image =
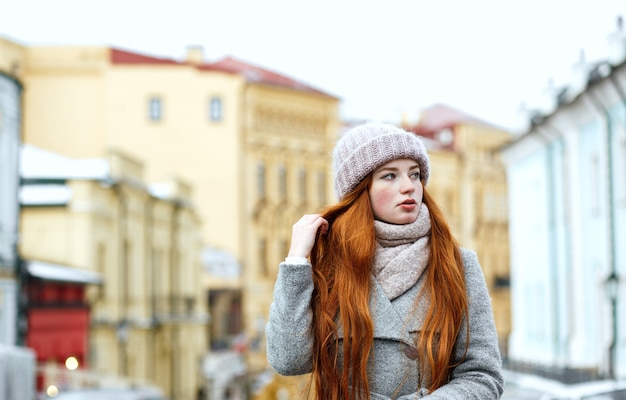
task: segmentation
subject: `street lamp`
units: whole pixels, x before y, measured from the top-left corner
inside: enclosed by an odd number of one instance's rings
[[[72,356],[70,357],[68,357],[65,362],[65,365],[67,369],[72,371],[77,369],[79,365],[79,363],[76,357]]]
[[[615,271],[611,271],[611,273],[604,282],[604,289],[611,306],[611,322],[612,336],[608,351],[609,351],[608,358],[608,370],[609,378],[615,379],[615,364],[616,356],[617,334],[617,305],[619,285],[619,278]]]

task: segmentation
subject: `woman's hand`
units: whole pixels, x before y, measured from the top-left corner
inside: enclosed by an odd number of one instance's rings
[[[327,221],[318,214],[306,214],[292,226],[292,235],[291,244],[288,256],[291,257],[302,257],[309,258],[318,230],[323,234],[327,233],[329,225]]]

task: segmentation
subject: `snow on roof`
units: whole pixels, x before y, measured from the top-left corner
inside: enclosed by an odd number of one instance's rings
[[[21,205],[29,206],[46,205],[64,205],[68,204],[72,196],[71,188],[63,184],[34,184],[30,185],[22,185],[19,190],[19,200]]]
[[[110,175],[110,166],[107,160],[103,158],[85,159],[73,159],[30,145],[23,145],[20,160],[20,171],[22,179],[58,179],[62,180],[77,179],[85,179],[102,180],[109,179]]]
[[[100,274],[89,270],[48,263],[30,260],[27,263],[27,270],[30,275],[37,278],[45,280],[64,282],[91,284],[102,284],[103,280]]]
[[[154,183],[148,186],[148,192],[153,196],[160,199],[167,199],[171,198],[173,192],[170,184],[164,183]]]
[[[20,204],[27,206],[36,206],[65,205],[69,203],[72,197],[72,192],[70,186],[63,183],[72,180],[89,180],[109,182],[113,181],[110,168],[110,163],[105,158],[79,159],[72,159],[59,154],[30,145],[24,144],[21,149],[20,166],[21,179],[28,181],[21,185],[19,194]],[[176,196],[170,182],[155,183],[148,186],[148,193],[158,199],[169,200]]]
[[[61,181],[74,180],[110,180],[110,166],[108,161],[102,158],[86,159],[72,159],[59,154],[30,145],[24,144],[21,149],[20,166],[21,179],[34,181],[55,180]],[[21,205],[29,206],[46,205],[66,205],[71,200],[72,192],[69,186],[62,183],[36,184],[20,185],[19,197]]]

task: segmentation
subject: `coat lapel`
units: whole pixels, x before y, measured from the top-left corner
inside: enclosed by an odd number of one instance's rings
[[[398,297],[390,301],[385,294],[378,282],[374,279],[375,285],[370,301],[370,305],[374,326],[374,337],[379,338],[390,339],[402,341],[412,344],[413,340],[409,334],[414,333],[420,330],[423,324],[423,320],[426,303],[424,299],[420,299],[420,304],[417,310],[414,310],[415,300],[423,284],[424,279],[420,279],[414,286]]]
[[[374,328],[374,338],[392,340],[404,342],[410,345],[414,344],[409,334],[419,331],[423,323],[423,306],[424,300],[420,301],[420,306],[414,316],[407,321],[409,315],[413,309],[415,298],[421,287],[422,279],[420,279],[416,285],[400,296],[390,301],[385,294],[382,288],[375,278],[372,278],[373,282],[372,291],[369,302]],[[343,338],[343,330],[340,322],[338,325],[338,332],[339,338]]]

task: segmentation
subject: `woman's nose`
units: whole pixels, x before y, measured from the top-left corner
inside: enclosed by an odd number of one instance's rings
[[[411,193],[416,190],[415,186],[415,183],[411,178],[407,176],[402,179],[401,184],[401,189],[402,193]]]

